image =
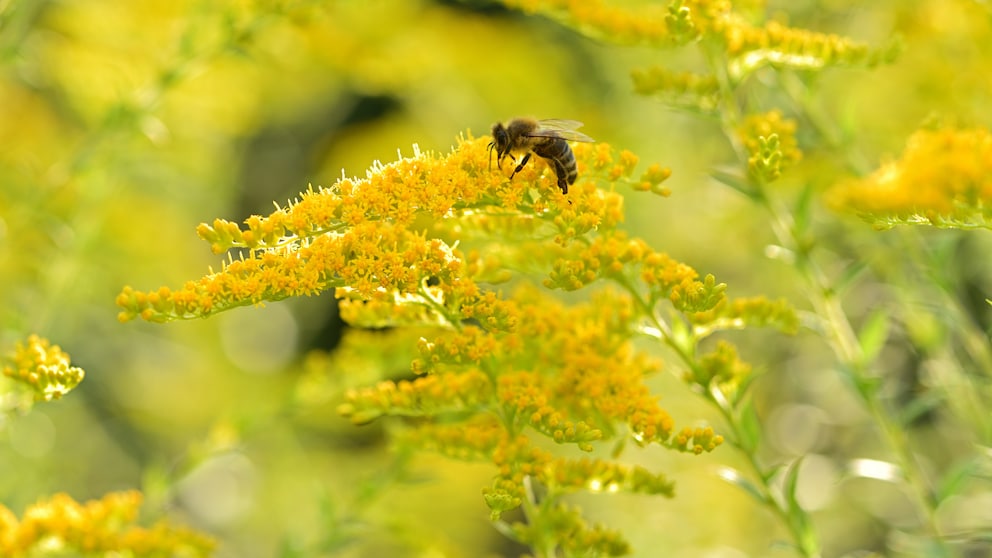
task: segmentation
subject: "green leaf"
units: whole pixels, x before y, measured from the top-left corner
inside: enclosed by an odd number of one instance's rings
[[[941,502],[950,497],[964,492],[965,485],[972,480],[981,479],[981,483],[986,481],[982,477],[982,471],[992,471],[992,456],[982,452],[957,465],[941,478],[935,492],[937,501]]]
[[[800,457],[787,466],[783,489],[783,496],[786,504],[791,516],[795,519],[806,515],[798,501],[796,494],[798,483],[799,474],[801,466],[804,457]]]
[[[711,176],[716,180],[724,184],[754,200],[758,200],[758,194],[745,176],[739,171],[735,169],[718,168],[711,171]]]
[[[761,426],[754,405],[753,399],[748,398],[741,406],[736,418],[739,426],[738,430],[740,438],[737,443],[745,453],[752,454],[756,452],[761,440]]]
[[[898,419],[901,425],[907,427],[923,415],[940,407],[946,399],[946,393],[942,390],[930,390],[925,393],[914,397],[898,414]]]
[[[751,482],[745,478],[738,470],[728,467],[723,467],[718,473],[721,478],[731,484],[736,486],[751,496],[759,503],[763,505],[767,504],[768,500],[764,492]]]
[[[736,389],[731,395],[731,399],[730,403],[732,408],[736,410],[742,410],[746,404],[750,402],[750,390],[756,379],[763,375],[753,371],[751,373],[742,378],[738,384]]]
[[[801,238],[806,232],[811,222],[812,203],[815,198],[816,190],[811,184],[806,184],[800,193],[793,211],[794,217],[794,225],[796,236]]]
[[[886,309],[880,308],[870,313],[862,326],[858,336],[859,344],[863,354],[867,362],[871,362],[876,358],[888,339],[889,325],[889,313]]]
[[[833,291],[839,295],[844,293],[863,273],[867,268],[867,263],[863,261],[857,261],[846,268],[842,274],[835,283]]]

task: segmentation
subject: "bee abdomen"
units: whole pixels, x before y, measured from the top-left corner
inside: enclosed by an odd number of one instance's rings
[[[567,193],[567,186],[575,183],[578,174],[574,154],[566,141],[560,138],[552,138],[538,145],[533,148],[534,153],[550,161],[555,170],[559,188],[562,188],[563,193]]]

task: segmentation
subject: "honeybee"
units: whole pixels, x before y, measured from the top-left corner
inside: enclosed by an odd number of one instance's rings
[[[514,118],[505,125],[499,122],[493,125],[492,130],[493,141],[488,145],[491,165],[491,152],[495,149],[497,156],[497,164],[500,169],[502,160],[514,152],[525,152],[524,156],[511,175],[510,179],[524,168],[533,153],[543,158],[555,169],[558,186],[563,194],[567,194],[569,185],[575,183],[577,175],[575,155],[566,141],[595,142],[592,138],[575,130],[584,124],[576,120],[554,119],[538,120],[530,118]]]

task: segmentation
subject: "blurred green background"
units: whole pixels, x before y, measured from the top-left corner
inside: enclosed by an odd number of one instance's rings
[[[44,495],[64,490],[80,501],[129,487],[142,489],[151,518],[163,513],[220,539],[219,556],[495,556],[521,553],[491,528],[480,491],[493,473],[488,469],[420,455],[399,475],[381,425],[354,427],[334,414],[334,403],[299,406],[294,391],[309,350],[334,348],[342,331],[331,295],[234,311],[210,320],[162,325],[117,322],[113,299],[125,283],[143,291],[196,278],[221,261],[193,232],[198,223],[267,213],[311,184],[328,186],[343,174],[360,177],[374,160],[386,162],[420,149],[447,152],[461,133],[487,134],[492,122],[520,115],[581,119],[588,135],[672,168],[671,199],[631,197],[627,226],[634,235],[730,285],[730,294],[781,296],[804,305],[788,269],[763,255],[772,236],[762,214],[737,194],[707,177],[707,171],[734,158],[717,122],[675,111],[632,92],[629,71],[649,65],[700,70],[697,52],[599,44],[550,20],[483,2],[443,0],[287,1],[12,1],[0,2],[0,349],[35,331],[63,347],[88,374],[82,385],[64,399],[7,422],[0,447],[0,501],[17,513]],[[987,3],[969,0],[768,1],[767,12],[791,25],[878,44],[900,34],[907,48],[896,63],[871,70],[834,68],[817,78],[824,114],[846,132],[869,170],[884,157],[898,156],[907,135],[935,114],[986,125],[992,122],[992,13]],[[770,439],[767,460],[808,453],[813,464],[807,497],[828,547],[835,553],[882,545],[886,525],[899,524],[899,496],[878,485],[836,483],[840,458],[875,456],[862,412],[846,397],[822,343],[809,333],[792,340],[761,332],[740,335],[744,356],[767,375],[759,386]],[[651,449],[628,456],[678,481],[676,500],[601,495],[576,497],[587,515],[624,531],[639,556],[764,556],[780,528],[769,514],[713,474],[719,464],[739,464],[732,449],[694,458]],[[849,218],[822,214],[822,232],[836,261],[885,257],[877,233]],[[934,241],[959,245],[962,274],[987,287],[988,240],[934,232]],[[715,417],[672,377],[655,380],[664,403],[676,417]],[[796,173],[827,186],[848,173],[825,154],[811,153]],[[867,288],[850,306],[858,317],[874,294]],[[362,372],[342,368],[342,384],[358,383]],[[893,372],[913,357],[893,353]],[[772,87],[764,104],[773,109],[781,100]],[[927,430],[933,437],[948,437],[937,422]],[[761,13],[762,3],[749,1],[747,14]]]

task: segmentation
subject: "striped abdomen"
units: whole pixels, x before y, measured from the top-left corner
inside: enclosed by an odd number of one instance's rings
[[[558,186],[567,195],[568,185],[574,184],[577,178],[577,168],[574,153],[564,138],[546,138],[533,146],[532,151],[537,155],[547,160],[553,166],[556,173]]]

